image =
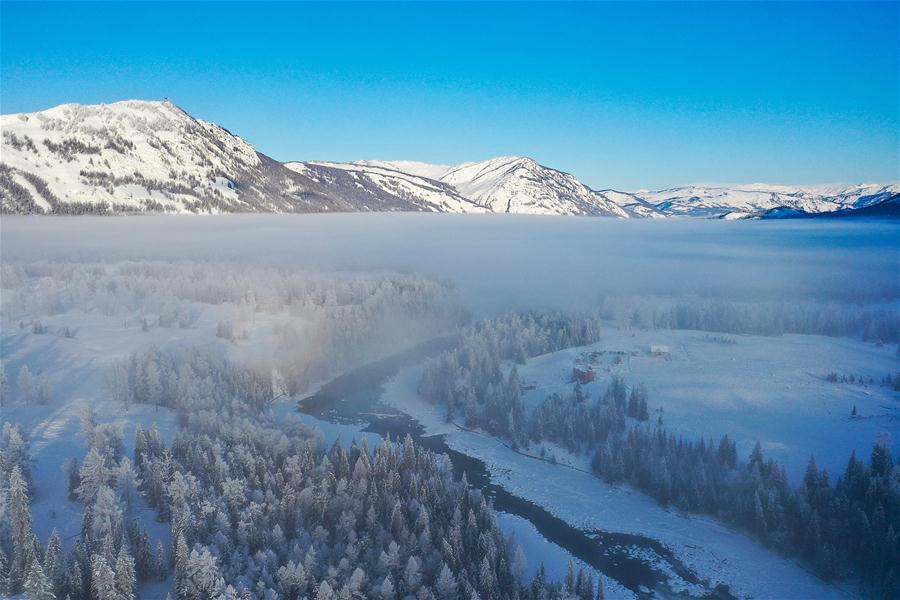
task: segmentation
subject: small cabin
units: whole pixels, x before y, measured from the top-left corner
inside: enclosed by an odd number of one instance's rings
[[[671,356],[670,350],[668,346],[664,345],[654,344],[650,344],[650,355],[656,357],[663,357],[667,358]]]
[[[573,380],[578,383],[585,384],[592,382],[595,378],[595,374],[593,370],[589,368],[583,370],[574,366],[572,376]]]

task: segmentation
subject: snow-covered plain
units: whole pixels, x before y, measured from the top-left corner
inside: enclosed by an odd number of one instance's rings
[[[729,436],[737,442],[739,455],[747,457],[758,440],[765,454],[783,464],[794,483],[802,476],[810,455],[834,477],[842,473],[853,450],[860,457],[868,457],[874,443],[884,436],[890,441],[894,455],[900,454],[900,394],[882,383],[885,376],[897,371],[897,345],[867,343],[854,339],[804,335],[764,336],[711,334],[706,332],[671,330],[623,330],[607,326],[596,345],[564,350],[534,358],[518,368],[525,390],[525,403],[533,408],[551,394],[570,395],[572,367],[587,364],[595,351],[595,381],[582,386],[594,399],[602,396],[611,377],[618,374],[630,385],[644,384],[648,388],[650,411],[662,408],[665,428],[690,439]],[[825,379],[830,373],[865,378],[866,383],[832,383]],[[649,351],[651,345],[666,346],[669,357],[653,357]],[[850,417],[854,406],[858,409],[856,417]]]

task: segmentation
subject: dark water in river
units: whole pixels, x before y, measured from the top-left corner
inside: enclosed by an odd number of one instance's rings
[[[545,539],[565,549],[571,554],[641,596],[649,597],[654,592],[665,597],[684,596],[669,587],[667,577],[659,567],[644,559],[634,556],[629,550],[650,551],[687,582],[700,585],[706,589],[706,598],[733,599],[726,586],[712,587],[701,580],[656,540],[638,535],[579,529],[556,517],[540,506],[513,494],[491,481],[490,474],[483,461],[454,450],[447,445],[443,435],[428,436],[418,421],[381,403],[384,382],[403,367],[412,365],[450,346],[454,338],[443,338],[429,342],[410,351],[375,362],[347,373],[329,382],[314,395],[304,399],[300,404],[300,411],[322,420],[343,423],[367,423],[365,430],[400,441],[408,434],[421,446],[449,456],[456,477],[461,478],[464,472],[469,484],[491,497],[496,510],[527,518]]]

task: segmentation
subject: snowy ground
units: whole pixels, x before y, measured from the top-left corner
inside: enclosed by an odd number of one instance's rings
[[[517,370],[526,389],[525,402],[533,408],[551,393],[572,394],[572,366],[589,363],[593,352],[603,352],[593,359],[597,380],[582,387],[594,398],[602,396],[612,374],[621,375],[629,385],[642,383],[648,387],[650,411],[662,407],[665,428],[689,438],[731,436],[737,443],[739,455],[746,458],[758,440],[766,453],[784,465],[793,482],[801,477],[811,454],[834,477],[843,472],[852,451],[867,459],[878,437],[888,436],[895,456],[900,455],[900,394],[880,383],[885,376],[900,370],[894,345],[879,346],[853,339],[806,335],[771,337],[706,333],[698,331],[668,330],[637,331],[604,328],[600,341],[590,346],[563,350],[531,359]],[[831,372],[874,379],[874,385],[831,383],[824,378]],[[668,346],[669,358],[649,356],[650,344]],[[851,418],[852,407],[857,406],[858,418]],[[721,343],[722,336],[737,343]]]
[[[463,431],[445,422],[443,411],[421,400],[415,391],[422,367],[412,367],[403,370],[385,386],[384,401],[409,414],[425,426],[429,433],[446,433],[448,443],[453,449],[482,460],[490,469],[494,483],[521,497],[540,505],[556,516],[582,529],[639,534],[659,540],[700,577],[713,584],[726,583],[736,596],[743,598],[847,598],[855,595],[840,588],[824,583],[795,562],[776,555],[745,535],[709,518],[683,514],[663,508],[650,498],[625,486],[611,486],[579,468],[586,466],[582,457],[573,457],[556,448],[561,465],[515,452],[495,438],[475,432]],[[579,352],[573,350],[540,357],[534,362],[551,363],[570,352],[573,359]],[[682,582],[673,581],[675,588]]]

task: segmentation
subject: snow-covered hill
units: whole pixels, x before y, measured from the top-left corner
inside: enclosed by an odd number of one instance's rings
[[[413,211],[464,213],[481,212],[656,218],[673,216],[737,218],[760,217],[778,209],[801,215],[862,208],[878,204],[900,193],[899,185],[808,186],[799,187],[758,184],[731,186],[689,186],[656,191],[593,190],[570,174],[540,164],[528,157],[510,156],[452,165],[407,161],[370,160],[345,163],[317,161],[281,163],[261,154],[251,144],[220,126],[193,117],[168,101],[127,101],[104,105],[66,104],[41,112],[0,116],[0,212],[27,213],[193,212],[198,213],[243,212]]]
[[[860,208],[878,203],[900,193],[900,188],[897,184],[889,185],[867,184],[847,186],[828,185],[808,186],[783,186],[756,183],[747,185],[725,186],[689,186],[657,191],[641,191],[633,194],[668,216],[712,217],[740,218],[756,216],[776,208],[786,208],[807,213],[821,213],[847,209]]]

